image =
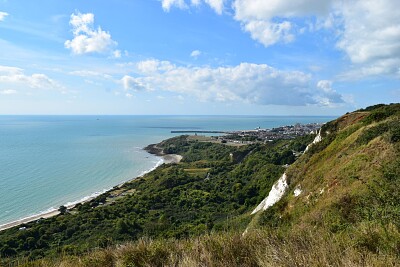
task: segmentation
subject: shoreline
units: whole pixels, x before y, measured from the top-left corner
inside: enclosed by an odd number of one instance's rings
[[[176,164],[180,162],[184,158],[180,155],[174,154],[164,154],[152,153],[145,148],[144,149],[148,153],[160,157],[160,161],[159,161],[151,168],[142,172],[141,174],[137,176],[119,184],[109,189],[106,189],[100,192],[96,192],[88,196],[83,196],[80,200],[69,202],[63,205],[69,209],[73,208],[78,204],[82,204],[92,200],[101,195],[112,190],[116,187],[120,187],[125,184],[131,182],[136,179],[142,177],[156,169],[163,164]],[[60,213],[58,209],[52,208],[47,209],[49,210],[36,214],[32,215],[7,223],[0,225],[0,232],[8,229],[28,223],[43,219],[47,219],[59,215]]]
[[[40,214],[29,216],[12,222],[1,225],[0,226],[0,231],[4,231],[4,230],[12,228],[18,226],[35,221],[42,219],[45,219],[50,218],[59,214],[60,212],[57,210],[51,210],[53,211],[44,212]]]
[[[52,207],[45,211],[16,220],[11,222],[0,225],[0,232],[7,229],[13,228],[13,227],[32,222],[42,219],[45,219],[50,218],[59,214],[61,213],[57,209]],[[84,203],[92,200],[98,196],[112,190],[112,187],[111,189],[100,191],[102,192],[96,192],[88,196],[83,196],[80,200],[68,202],[65,204],[60,206],[64,206],[68,208],[66,209],[70,209],[74,207],[78,204],[82,204]]]

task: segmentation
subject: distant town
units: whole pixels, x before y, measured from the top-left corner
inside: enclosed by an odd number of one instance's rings
[[[227,143],[246,144],[257,142],[264,142],[273,141],[279,139],[292,139],[296,137],[305,135],[310,134],[316,134],[323,124],[317,123],[302,124],[298,123],[294,125],[288,125],[270,129],[263,129],[259,127],[255,129],[251,130],[229,131],[207,131],[203,130],[171,131],[171,133],[192,134],[198,135],[199,134],[213,134],[211,133],[224,134],[219,136],[213,136],[212,138],[219,141],[223,143]]]

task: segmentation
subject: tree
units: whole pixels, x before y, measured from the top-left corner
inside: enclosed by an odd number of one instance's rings
[[[61,215],[62,213],[62,215],[66,213],[68,209],[66,208],[68,207],[66,207],[62,205],[63,206],[60,206],[58,210],[60,213]]]

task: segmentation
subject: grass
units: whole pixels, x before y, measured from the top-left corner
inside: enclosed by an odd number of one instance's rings
[[[23,259],[19,261],[20,266],[31,267],[47,266],[78,267],[146,266],[174,266],[178,267],[211,266],[249,267],[256,266],[361,266],[400,266],[400,259],[394,255],[375,253],[359,247],[357,241],[353,241],[351,236],[326,234],[328,232],[314,232],[308,231],[285,233],[263,229],[265,230],[252,230],[245,234],[235,232],[217,233],[205,235],[196,238],[181,240],[174,239],[164,240],[153,240],[144,238],[134,242],[95,251],[82,256],[62,256],[56,259],[39,260],[32,262]]]
[[[395,160],[398,154],[394,146],[385,138],[379,135],[372,134],[373,138],[367,138],[368,142],[362,142],[355,145],[360,138],[364,136],[368,129],[374,128],[376,124],[361,128],[359,124],[354,125],[350,125],[343,129],[337,134],[335,139],[322,150],[310,155],[306,155],[290,167],[288,171],[290,181],[291,193],[297,185],[301,185],[303,192],[299,197],[294,197],[289,193],[286,197],[287,201],[286,212],[290,215],[292,219],[297,218],[308,227],[315,224],[319,224],[322,218],[327,211],[332,211],[332,207],[344,197],[349,196],[354,198],[358,198],[363,195],[370,194],[367,187],[371,180],[378,179],[382,176],[382,167]],[[342,120],[342,125],[346,125],[346,121]]]
[[[205,175],[209,172],[211,168],[185,168],[184,171],[191,175]]]

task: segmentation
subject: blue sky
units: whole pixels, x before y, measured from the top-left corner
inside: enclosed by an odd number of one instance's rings
[[[272,115],[337,115],[373,104],[400,102],[400,13],[395,0],[372,1],[368,0],[343,1],[339,0],[300,0],[295,2],[288,0],[102,0],[40,0],[36,1],[0,0],[0,114],[249,114]]]

